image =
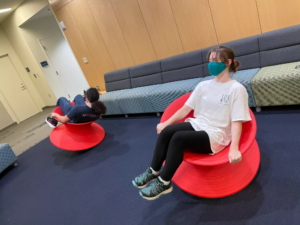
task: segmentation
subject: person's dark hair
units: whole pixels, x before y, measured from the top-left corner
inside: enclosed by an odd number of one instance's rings
[[[95,88],[89,88],[88,90],[84,92],[85,95],[91,104],[92,108],[96,113],[101,114],[105,114],[106,112],[106,107],[103,102],[99,101],[99,95],[100,97],[98,90]]]
[[[224,46],[218,46],[214,48],[213,48],[208,52],[207,57],[208,61],[209,61],[211,53],[215,52],[216,53],[216,57],[218,56],[222,63],[223,62],[227,67],[228,65],[228,59],[231,59],[232,61],[232,62],[229,67],[229,71],[234,73],[237,72],[238,68],[240,65],[239,61],[233,59],[235,58],[233,51],[231,49]]]

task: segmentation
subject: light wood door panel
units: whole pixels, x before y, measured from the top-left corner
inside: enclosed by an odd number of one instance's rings
[[[300,24],[300,0],[290,0],[286,1],[280,0],[257,0],[257,4],[259,13],[260,21],[262,29],[262,32],[266,32],[286,27],[295,25]]]
[[[174,14],[180,34],[185,51],[191,51],[207,47],[218,44],[217,38],[210,10],[209,5],[207,0],[170,0],[170,1]]]
[[[158,58],[160,59],[183,53],[184,51],[182,44],[176,24],[171,7],[169,0],[138,0],[144,19],[156,52]]]
[[[257,8],[255,0],[209,0],[210,5],[219,43],[222,43],[246,37],[259,34],[261,33]]]
[[[113,61],[116,68],[117,69],[133,66],[134,64],[130,53],[116,17],[111,4],[109,0],[87,0],[95,20],[102,35],[104,41],[109,51]]]
[[[145,24],[141,11],[138,4],[137,0],[110,0],[117,18],[120,26],[122,30],[133,58],[135,64],[140,64],[152,61],[157,60],[152,43]]]
[[[100,74],[101,83],[103,84],[100,88],[101,90],[105,90],[104,85],[104,74],[110,71],[116,70],[110,55],[104,42],[102,36],[94,19],[90,9],[86,1],[87,0],[73,0],[69,5],[78,27],[80,31],[91,54],[97,68]]]
[[[102,89],[106,87],[105,86],[97,69],[90,53],[82,35],[78,27],[70,9],[68,5],[62,8],[56,12],[56,16],[59,22],[63,21],[67,29],[64,32],[71,47],[80,66],[82,70],[85,75],[89,85],[93,87],[98,86]],[[88,59],[89,63],[84,63],[83,60],[84,56]]]

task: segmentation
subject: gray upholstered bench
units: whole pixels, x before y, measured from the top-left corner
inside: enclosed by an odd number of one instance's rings
[[[208,68],[207,52],[214,46],[178,55],[164,59],[110,72],[104,75],[107,93],[100,96],[100,100],[107,106],[107,115],[120,114],[163,112],[171,102],[183,95],[194,90],[198,83],[213,78],[209,73]],[[232,49],[234,51],[236,58],[241,64],[238,72],[234,74],[232,78],[244,85],[248,93],[249,99],[249,107],[255,107],[260,110],[259,106],[284,104],[282,105],[295,104],[299,104],[300,95],[295,97],[290,101],[290,97],[286,100],[268,103],[271,91],[280,93],[281,85],[287,90],[297,94],[297,86],[300,82],[299,73],[293,73],[293,80],[294,84],[288,85],[291,76],[284,76],[287,66],[284,64],[300,61],[300,25],[296,25],[289,27],[221,44]],[[277,69],[276,65],[284,65],[279,67],[284,69],[278,74],[273,76],[274,71],[272,66]],[[300,71],[300,68],[296,67],[295,71]]]
[[[4,144],[0,144],[0,173],[5,170],[5,169],[11,165],[17,166],[17,158],[16,156],[9,145],[5,143]]]

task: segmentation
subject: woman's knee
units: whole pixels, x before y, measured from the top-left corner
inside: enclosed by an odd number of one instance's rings
[[[75,96],[75,98],[79,98],[82,99],[83,97],[83,96],[79,94]]]
[[[180,134],[180,132],[176,132],[172,137],[169,143],[168,155],[169,154],[171,154],[171,156],[178,156],[178,153],[181,156],[183,156],[183,151],[184,153],[185,147],[184,139]]]
[[[57,100],[60,101],[67,100],[65,97],[61,97]]]
[[[172,137],[171,142],[170,140],[170,144],[172,143],[176,145],[184,145],[184,144],[186,140],[182,134],[181,132],[176,132]]]
[[[176,131],[173,130],[171,126],[168,126],[166,127],[161,131],[160,136],[172,136]]]
[[[61,97],[57,99],[57,105],[61,102],[63,97]]]
[[[79,94],[75,96],[74,101],[75,102],[80,103],[78,104],[83,103],[84,103],[85,100],[83,96]]]

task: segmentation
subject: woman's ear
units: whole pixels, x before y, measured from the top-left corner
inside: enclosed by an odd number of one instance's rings
[[[228,59],[227,63],[228,61],[228,65],[226,66],[230,66],[233,62],[232,59]]]

